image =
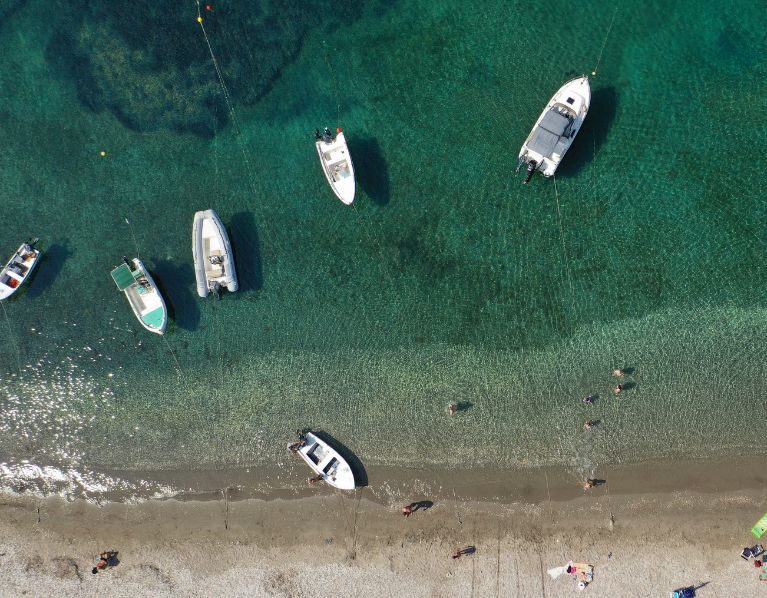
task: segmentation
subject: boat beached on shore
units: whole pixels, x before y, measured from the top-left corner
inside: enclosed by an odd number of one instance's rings
[[[355,177],[353,165],[344,134],[341,129],[337,127],[335,139],[327,126],[322,134],[315,130],[316,147],[325,176],[332,189],[340,201],[347,205],[352,204],[355,194]]]
[[[166,329],[168,318],[166,304],[161,294],[149,272],[138,257],[131,260],[124,256],[123,263],[112,270],[111,275],[119,290],[124,292],[133,311],[141,325],[149,331],[163,335]]]
[[[523,164],[527,164],[527,171],[524,183],[528,182],[537,170],[547,177],[554,175],[557,168],[581,127],[588,112],[591,96],[589,80],[585,76],[568,81],[553,96],[537,120],[520,151],[517,172]]]
[[[41,252],[33,247],[37,240],[35,239],[24,243],[23,243],[0,272],[0,300],[6,299],[13,295],[29,278],[40,257]]]
[[[199,211],[194,214],[192,247],[198,295],[206,298],[211,292],[218,296],[222,286],[233,292],[237,291],[238,285],[231,246],[225,227],[214,210],[210,209],[205,211]]]
[[[300,456],[317,475],[319,479],[336,488],[344,490],[353,490],[356,486],[355,477],[347,461],[334,449],[326,442],[311,432],[307,432],[299,442],[288,445],[288,449]]]

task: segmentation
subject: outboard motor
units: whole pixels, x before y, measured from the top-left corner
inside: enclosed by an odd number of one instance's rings
[[[320,133],[318,128],[315,128],[315,139],[318,141],[322,140],[322,136]]]
[[[528,164],[525,181],[524,179],[523,184],[527,184],[529,182],[537,168],[537,161],[531,160]]]
[[[328,144],[332,143],[333,139],[332,133],[330,129],[326,126],[323,132],[323,141]]]

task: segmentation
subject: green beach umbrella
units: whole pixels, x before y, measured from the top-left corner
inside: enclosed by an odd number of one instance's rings
[[[760,539],[767,531],[767,513],[765,513],[755,525],[752,529],[752,532],[757,539]]]

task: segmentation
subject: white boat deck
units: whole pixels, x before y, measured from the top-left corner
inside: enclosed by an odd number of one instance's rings
[[[205,219],[202,226],[203,254],[210,257],[223,257],[225,254],[224,248],[220,241],[215,224],[211,219]],[[213,263],[209,259],[205,261],[205,274],[208,281],[215,281],[224,276],[224,267],[222,263]]]
[[[354,169],[343,132],[338,128],[337,136],[328,144],[322,139],[316,141],[316,146],[326,178],[337,197],[344,203],[348,205],[353,202],[356,188]]]
[[[212,292],[218,293],[221,288],[225,288],[231,292],[237,291],[238,286],[232,249],[225,227],[216,213],[213,209],[196,212],[193,219],[192,236],[192,248],[198,296],[206,297]]]
[[[535,170],[542,172],[546,176],[553,176],[564,155],[572,144],[577,133],[580,129],[588,112],[591,94],[588,77],[580,77],[567,82],[555,93],[539,117],[521,148],[519,156],[520,163],[535,164]]]
[[[348,464],[339,453],[313,434],[307,433],[305,440],[305,444],[298,449],[298,453],[311,468],[316,473],[322,476],[323,480],[330,485],[337,488],[350,490],[355,488],[356,484],[353,473]]]
[[[11,258],[4,268],[0,272],[0,299],[4,299],[10,296],[26,281],[37,262],[40,255],[40,251],[23,244]]]

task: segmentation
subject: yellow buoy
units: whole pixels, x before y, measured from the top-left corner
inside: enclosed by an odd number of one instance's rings
[[[200,16],[197,17],[197,22],[200,23],[204,22],[203,21],[203,18]]]
[[[107,152],[105,150],[101,150],[99,153],[101,157],[105,157],[107,156]]]
[[[592,76],[595,76],[596,75],[596,71],[592,71]]]

